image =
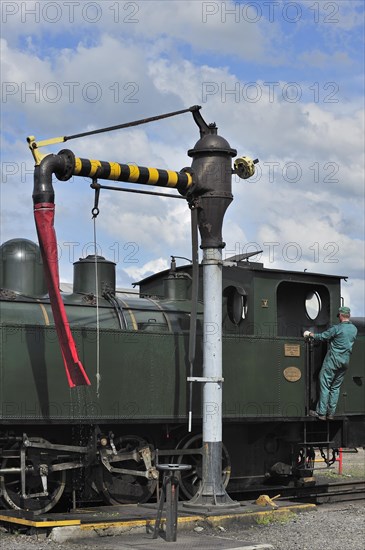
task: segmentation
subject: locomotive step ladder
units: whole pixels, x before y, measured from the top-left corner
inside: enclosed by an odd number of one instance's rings
[[[327,420],[319,420],[315,422],[311,421],[303,423],[303,440],[297,444],[303,451],[301,458],[303,466],[303,471],[315,470],[315,449],[318,449],[328,469],[336,460],[336,452],[338,453],[337,447],[331,434],[331,421]]]

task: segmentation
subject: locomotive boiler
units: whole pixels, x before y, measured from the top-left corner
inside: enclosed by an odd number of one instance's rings
[[[26,239],[12,239],[0,247],[1,356],[0,361],[0,500],[4,506],[37,514],[51,510],[62,499],[74,504],[102,499],[111,504],[145,502],[154,496],[158,480],[158,463],[190,463],[191,469],[181,472],[180,487],[186,500],[205,492],[225,503],[225,489],[231,494],[252,486],[275,481],[302,483],[313,475],[315,449],[320,449],[327,464],[334,462],[337,448],[365,445],[364,342],[364,319],[354,319],[359,331],[334,420],[320,422],[308,415],[317,397],[317,378],[327,348],[322,342],[304,341],[304,330],[319,332],[335,322],[341,299],[341,276],[268,269],[249,253],[223,259],[222,222],[231,198],[232,171],[244,179],[253,174],[255,162],[243,156],[230,166],[236,151],[218,134],[215,124],[206,125],[195,105],[190,110],[200,130],[200,139],[188,153],[193,159],[192,166],[177,172],[78,158],[69,150],[42,156],[37,149],[44,144],[62,142],[91,132],[37,143],[34,137],[27,138],[36,162],[33,197],[40,246]],[[96,198],[93,214],[98,215],[97,198],[101,188],[98,178],[175,188],[186,198],[192,211],[193,262],[178,267],[173,256],[170,268],[138,282],[138,291],[117,291],[114,262],[95,254],[75,262],[72,293],[59,292],[57,246],[53,225],[54,205],[53,175],[64,181],[77,174],[91,178]],[[220,355],[223,375],[205,371],[208,353],[213,364]],[[200,230],[203,261],[198,263],[196,226]],[[213,490],[207,477],[207,458],[214,465]],[[219,432],[223,420],[223,441],[215,434],[207,436],[207,425]],[[214,279],[214,292],[207,298],[208,278]],[[219,334],[213,345],[210,337]]]

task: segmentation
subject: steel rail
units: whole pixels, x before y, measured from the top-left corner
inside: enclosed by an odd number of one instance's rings
[[[352,481],[329,483],[319,483],[313,486],[291,487],[276,485],[271,487],[261,486],[256,489],[252,488],[245,490],[238,491],[240,501],[254,500],[264,493],[271,497],[280,493],[281,497],[277,500],[290,500],[320,503],[336,502],[356,500],[365,500],[365,480],[350,480]]]

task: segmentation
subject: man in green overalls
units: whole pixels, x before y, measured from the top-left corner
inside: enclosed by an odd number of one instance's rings
[[[319,376],[320,395],[315,411],[310,410],[308,414],[322,420],[329,419],[333,419],[340,393],[340,387],[343,381],[348,368],[353,345],[357,335],[357,328],[350,321],[351,308],[345,307],[340,307],[338,311],[339,324],[333,326],[321,333],[317,334],[307,331],[303,335],[319,341],[329,341],[329,346]]]

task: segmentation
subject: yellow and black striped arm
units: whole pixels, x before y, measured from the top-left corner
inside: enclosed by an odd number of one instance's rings
[[[75,162],[73,175],[118,181],[143,184],[164,187],[175,188],[182,192],[186,192],[192,185],[192,175],[186,171],[178,172],[167,170],[139,166],[132,164],[121,164],[114,162],[86,159],[75,157]]]

